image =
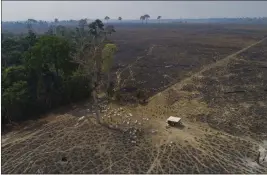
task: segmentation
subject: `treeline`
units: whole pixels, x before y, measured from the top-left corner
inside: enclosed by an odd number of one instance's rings
[[[51,22],[39,20],[39,21],[33,19],[29,19],[26,21],[12,21],[2,22],[2,31],[6,32],[5,33],[9,32],[16,33],[27,33],[28,29],[25,26],[29,25],[29,23],[36,33],[44,33],[52,28],[56,27],[57,26],[62,26],[75,28],[79,24],[79,20],[72,20],[64,21],[60,21],[57,19],[54,20],[56,21]]]
[[[62,28],[56,27],[52,28],[44,34],[40,35],[36,34],[28,24],[28,33],[23,35],[2,34],[2,60],[1,64],[2,70],[2,125],[14,121],[21,121],[40,114],[52,109],[69,103],[78,101],[90,97],[92,89],[92,72],[88,69],[94,69],[86,65],[82,66],[78,58],[86,57],[86,49],[93,46],[94,38],[98,38],[102,34],[104,39],[102,43],[109,43],[106,34],[116,31],[110,26],[108,31],[104,29],[103,23],[99,20],[92,25],[81,19],[78,27],[74,29]],[[101,49],[105,48],[103,44],[97,48]],[[102,59],[101,55],[95,59]],[[103,31],[97,33],[97,37],[96,36],[96,31]]]
[[[220,23],[224,24],[228,23],[241,24],[267,24],[267,17],[249,18],[248,17],[244,18],[214,18],[192,19],[163,19],[162,16],[158,16],[153,19],[147,14],[142,16],[141,15],[140,19],[132,20],[123,20],[121,16],[117,19],[111,19],[107,16],[106,15],[105,20],[109,21],[109,24],[115,24],[121,26],[135,25],[142,24],[144,20],[145,20],[149,19],[149,23],[165,23],[163,24],[170,23],[168,24],[175,23]],[[18,33],[27,31],[25,27],[25,25],[31,23],[32,27],[34,28],[36,32],[41,33],[45,32],[47,30],[52,27],[57,26],[74,27],[78,25],[80,21],[81,20],[60,20],[56,18],[54,21],[47,21],[41,20],[29,19],[26,21],[2,21],[2,31],[6,32],[10,31]],[[83,19],[85,20],[89,23],[94,21],[87,19]]]

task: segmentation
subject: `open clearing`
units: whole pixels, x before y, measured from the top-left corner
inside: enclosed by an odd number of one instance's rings
[[[117,29],[117,33],[112,37],[120,49],[115,61],[114,73],[120,69],[125,69],[122,79],[128,79],[125,85],[146,89],[149,97],[148,104],[132,106],[126,105],[108,104],[103,100],[102,109],[103,120],[116,128],[112,129],[97,124],[93,116],[94,110],[89,102],[73,106],[63,112],[54,113],[35,121],[30,121],[21,125],[17,129],[2,136],[2,173],[267,173],[267,159],[259,165],[256,160],[258,156],[259,148],[267,146],[263,144],[267,139],[267,76],[267,43],[267,29],[260,26],[189,24],[183,24],[175,26],[142,26],[130,28],[124,27]],[[166,120],[170,115],[180,117],[185,127],[177,128],[166,128]]]

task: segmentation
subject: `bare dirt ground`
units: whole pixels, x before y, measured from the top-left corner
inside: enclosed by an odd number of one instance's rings
[[[267,138],[267,78],[263,75],[267,75],[267,41],[263,39],[267,32],[254,27],[234,26],[207,26],[201,25],[196,28],[192,26],[169,29],[165,28],[157,29],[143,28],[129,29],[125,28],[120,30],[121,40],[128,41],[120,46],[122,52],[118,55],[116,64],[124,68],[131,64],[132,72],[135,76],[135,81],[148,81],[137,87],[146,88],[151,94],[147,105],[129,106],[120,106],[116,104],[107,104],[104,100],[102,106],[102,121],[113,126],[116,129],[109,129],[104,126],[96,124],[94,117],[94,110],[89,102],[82,105],[78,105],[60,114],[52,114],[37,121],[31,121],[17,129],[2,136],[2,173],[267,173],[267,159],[264,154],[259,155],[259,149],[265,150]],[[182,117],[183,126],[179,128],[166,128],[165,119],[171,115]],[[164,85],[158,85],[160,81],[165,80],[164,73],[174,79]],[[180,65],[190,64],[195,66],[183,70]],[[215,61],[212,56],[215,51],[219,54]],[[143,59],[136,60],[138,56],[143,56]],[[176,65],[172,68],[164,66],[167,65]],[[147,65],[144,69],[141,65]],[[131,85],[131,80],[127,83]]]

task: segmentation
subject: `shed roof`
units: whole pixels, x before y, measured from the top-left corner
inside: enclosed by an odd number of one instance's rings
[[[177,122],[178,123],[181,119],[182,118],[171,116],[167,119],[167,123],[169,121],[173,122]]]

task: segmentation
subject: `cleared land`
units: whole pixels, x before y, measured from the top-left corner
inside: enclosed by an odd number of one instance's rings
[[[2,173],[9,173],[267,173],[267,167],[266,162],[257,163],[259,150],[267,140],[267,78],[263,75],[267,75],[267,40],[262,40],[266,36],[267,30],[259,26],[215,25],[186,25],[158,27],[118,28],[113,38],[121,50],[117,55],[114,73],[120,68],[126,68],[122,79],[129,79],[126,85],[140,88],[147,89],[149,98],[148,105],[128,106],[119,106],[115,104],[107,104],[103,101],[103,120],[116,128],[112,129],[96,124],[93,116],[94,110],[89,102],[81,105],[76,105],[66,111],[52,114],[37,121],[31,121],[19,126],[17,130],[2,136]],[[166,128],[165,120],[171,115],[182,117],[184,126],[180,128]]]
[[[118,28],[117,31],[112,38],[119,47],[120,51],[117,55],[116,64],[114,67],[114,71],[120,68],[130,67],[130,71],[126,71],[122,74],[122,78],[129,79],[128,85],[143,88],[149,91],[149,96],[159,92],[169,86],[202,69],[203,66],[215,62],[256,42],[266,36],[266,30],[260,30],[261,27],[253,26],[241,26],[231,25],[227,26],[210,24],[211,25],[203,24],[189,24],[187,25],[173,25],[162,27],[158,26],[133,28]]]

